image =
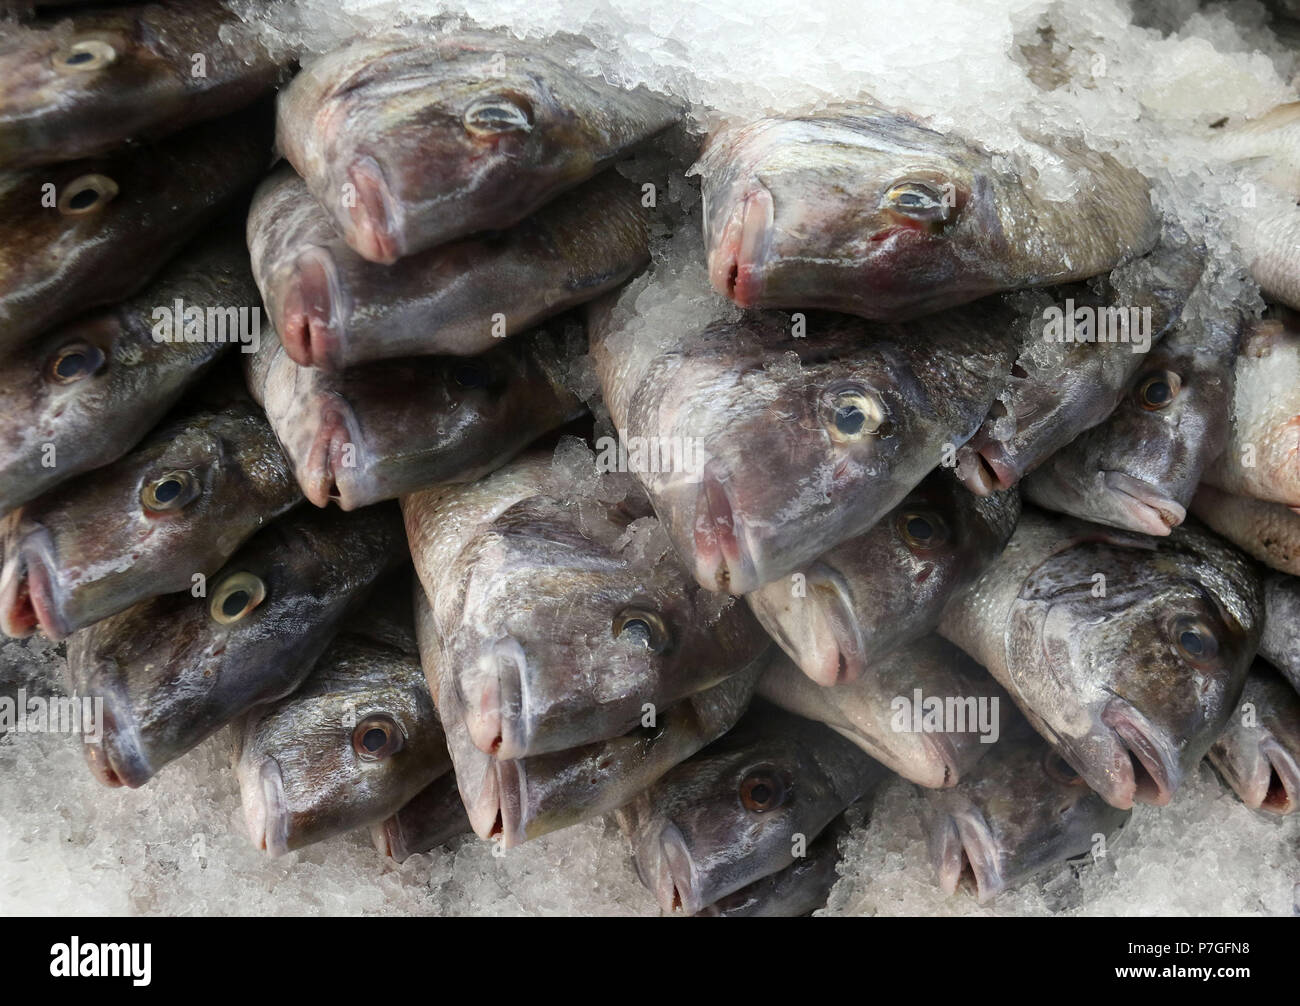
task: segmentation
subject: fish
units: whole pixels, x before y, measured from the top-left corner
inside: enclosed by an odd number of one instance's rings
[[[1184,778],[1218,737],[1237,702],[1262,632],[1264,593],[1259,570],[1245,555],[1191,521],[1159,539],[1026,509],[1005,551],[976,581],[948,602],[939,631],[989,670],[1027,718],[1096,793],[1114,807],[1127,810],[1134,802],[1168,805]]]
[[[347,511],[444,483],[474,481],[505,463],[537,437],[580,416],[586,407],[566,385],[570,360],[586,351],[580,327],[557,322],[504,342],[476,357],[421,357],[373,362],[335,373],[294,364],[273,332],[263,340],[259,352],[244,359],[248,388],[262,407],[292,465],[302,493],[316,506],[327,506],[331,500]]]
[[[141,787],[169,764],[257,704],[284,698],[302,682],[332,639],[342,620],[365,598],[380,576],[407,560],[404,535],[397,507],[391,504],[352,515],[300,507],[259,531],[195,592],[194,588],[149,599],[73,633],[67,641],[67,679],[73,694],[102,700],[105,713],[102,741],[83,746],[94,777],[108,786]]]
[[[234,342],[155,340],[156,308],[170,307],[178,300],[199,310],[261,309],[240,234],[232,232],[193,243],[141,293],[112,307],[97,310],[48,332],[0,360],[0,414],[9,418],[0,428],[0,514],[38,497],[63,481],[115,461],[142,439],[179,399]]]
[[[1082,433],[1032,472],[1023,483],[1025,498],[1036,505],[1090,521],[1162,537],[1183,521],[1201,478],[1228,446],[1235,380],[1233,366],[1240,334],[1238,324],[1192,324],[1182,326],[1152,350],[1114,413],[1102,423]]]
[[[838,879],[839,844],[847,830],[842,816],[826,828],[807,848],[806,855],[782,870],[762,878],[700,910],[696,915],[703,917],[797,917],[809,915],[826,906],[831,890]]]
[[[1265,577],[1265,621],[1258,654],[1276,668],[1300,693],[1300,633],[1296,630],[1300,622],[1300,580],[1284,574],[1270,572]]]
[[[417,29],[358,40],[307,64],[278,96],[277,146],[330,215],[335,230],[363,260],[386,264],[473,233],[512,227],[681,118],[684,106],[642,88],[626,89],[575,69],[579,61],[589,64],[596,54],[592,44],[567,37],[525,41],[504,33],[468,32],[445,35]]]
[[[981,427],[958,452],[958,470],[968,488],[979,494],[1009,488],[1081,434],[1105,421],[1117,409],[1134,376],[1144,367],[1147,352],[1173,330],[1204,272],[1204,249],[1173,227],[1153,252],[1125,263],[1093,284],[1053,289],[1052,302],[1043,310],[1038,339],[1028,341],[1013,367],[1011,377]]]
[[[982,498],[968,492],[949,469],[938,468],[868,532],[837,545],[787,580],[776,580],[747,595],[745,599],[765,629],[812,681],[824,686],[848,684],[874,672],[896,650],[934,630],[946,602],[956,590],[972,581],[1002,550],[1016,525],[1020,508],[1018,493],[1013,490]]]
[[[904,320],[968,302],[993,293],[1086,279],[1150,250],[1159,235],[1159,220],[1143,175],[1071,137],[1027,137],[1023,153],[996,151],[956,133],[937,132],[915,118],[868,104],[839,106],[802,115],[771,117],[719,129],[692,171],[701,176],[709,275],[713,288],[742,307],[823,308],[883,320]],[[1076,182],[1071,195],[1061,199],[1056,177],[1065,172]]]
[[[1262,660],[1256,660],[1249,675],[1237,709],[1223,733],[1208,752],[1207,758],[1242,801],[1252,809],[1279,816],[1292,815],[1300,806],[1300,694],[1275,670]]]
[[[54,641],[148,598],[190,589],[195,575],[212,575],[255,530],[302,500],[291,470],[260,410],[249,399],[233,398],[226,402],[204,402],[162,423],[136,448],[108,466],[72,479],[16,511],[7,532],[0,578],[0,631],[20,638],[38,630]]]
[[[430,851],[472,831],[454,774],[448,771],[432,782],[392,815],[370,828],[373,845],[380,854],[399,863],[403,862],[411,856]]]
[[[648,711],[665,708],[744,669],[766,649],[770,641],[744,605],[731,600],[719,607],[713,594],[695,584],[664,542],[662,555],[635,556],[621,540],[635,517],[653,524],[653,518],[609,505],[595,513],[550,487],[551,457],[538,451],[471,485],[442,487],[404,496],[401,502],[416,570],[432,605],[436,636],[475,745],[502,762],[570,749],[623,735],[642,722]]]
[[[469,237],[384,266],[368,262],[341,243],[329,219],[291,169],[283,166],[259,185],[248,220],[248,242],[255,275],[274,326],[289,357],[300,365],[337,370],[373,360],[422,355],[477,355],[546,318],[616,287],[649,262],[647,218],[634,185],[612,172],[601,175],[508,230]]]
[[[482,751],[466,727],[466,713],[440,646],[431,607],[422,589],[417,589],[415,599],[417,636],[427,682],[445,729],[459,791],[474,832],[506,849],[618,809],[668,771],[729,731],[747,708],[762,664],[761,658],[717,684],[647,716],[645,722],[624,735],[561,751],[506,761]]]
[[[1191,511],[1215,532],[1270,568],[1294,575],[1300,574],[1300,512],[1285,505],[1227,493],[1203,483],[1191,502]]]
[[[1106,855],[1106,847],[1130,820],[1132,810],[1115,808],[1090,789],[1081,776],[1019,717],[1004,737],[956,788],[924,791],[921,813],[929,854],[940,888],[950,896],[965,885],[981,904],[1049,869],[1073,860]]]
[[[451,768],[446,739],[426,685],[413,637],[393,641],[378,639],[358,630],[338,635],[303,684],[292,695],[250,711],[236,727],[235,763],[246,824],[254,845],[274,857],[358,828],[368,828],[393,814]]]
[[[890,770],[922,787],[941,788],[954,786],[998,739],[1003,721],[1013,705],[993,680],[963,652],[935,635],[895,650],[855,681],[827,687],[813,682],[782,654],[771,661],[759,682],[756,694],[789,712],[827,725]]]
[[[637,472],[680,555],[707,589],[742,595],[795,573],[835,546],[870,529],[975,433],[1007,379],[1029,321],[1014,302],[993,299],[905,324],[872,323],[842,315],[807,315],[802,322],[778,312],[755,313],[651,334],[630,327],[622,315],[637,293],[635,285],[622,301],[604,302],[589,314],[592,355],[610,417],[624,440],[689,447],[691,463]]]
[[[757,701],[733,731],[670,771],[615,814],[619,827],[631,842],[637,873],[666,914],[692,915],[751,884],[790,866],[814,839],[851,804],[872,792],[889,774],[854,745],[825,726]]]
[[[195,126],[155,144],[142,144],[112,155],[0,174],[0,356],[5,355],[32,337],[93,308],[124,300],[139,292],[194,234],[233,206],[261,175],[269,156],[269,127],[265,115],[256,110]]]
[[[1281,311],[1254,323],[1246,332],[1235,365],[1235,391],[1232,402],[1232,420],[1227,446],[1204,474],[1205,483],[1230,493],[1300,508],[1300,320],[1293,313]]]
[[[159,138],[195,123],[234,113],[271,93],[286,74],[288,56],[274,57],[251,24],[245,24],[222,0],[158,0],[152,3],[111,10],[80,11],[54,21],[8,26],[0,45],[0,77],[7,85],[0,99],[0,168],[10,170],[101,155],[133,139]]]

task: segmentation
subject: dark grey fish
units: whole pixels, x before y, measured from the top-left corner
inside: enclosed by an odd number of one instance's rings
[[[967,885],[982,903],[1050,868],[1081,857],[1105,855],[1107,842],[1114,838],[1132,814],[1130,810],[1117,809],[1098,796],[1060,755],[1019,717],[1017,723],[969,775],[953,789],[925,791],[922,812],[927,831],[930,856],[940,886],[948,895]]]
[[[252,706],[281,698],[298,686],[328,645],[339,623],[384,572],[406,559],[404,535],[396,508],[390,505],[353,515],[299,508],[257,534],[205,583],[200,597],[189,590],[150,599],[74,633],[68,641],[68,678],[74,694],[104,700],[105,734],[100,745],[86,745],[87,760],[101,783],[137,787]]]
[[[142,289],[179,248],[252,186],[265,168],[269,153],[269,131],[264,110],[255,110],[189,129],[158,144],[137,146],[113,155],[0,174],[0,354],[6,353],[32,336],[95,307],[125,299]]]
[[[915,317],[996,292],[1085,279],[1152,248],[1160,229],[1144,177],[1074,139],[1038,140],[1046,155],[1078,180],[1071,197],[1057,199],[1047,172],[1029,165],[1027,156],[999,154],[956,134],[940,134],[909,117],[866,105],[790,117],[772,118],[724,129],[714,137],[696,169],[703,177],[705,233],[711,282],[717,291],[743,307],[826,308],[889,321]]]
[[[1281,672],[1296,690],[1300,692],[1300,579],[1271,571],[1265,578],[1265,621],[1259,649],[1260,655]]]
[[[1105,422],[1086,431],[1045,461],[1024,483],[1025,498],[1037,505],[1094,522],[1161,536],[1182,522],[1204,472],[1228,444],[1234,386],[1233,367],[1240,337],[1237,323],[1187,323],[1167,337],[1148,355],[1115,412]]]
[[[8,26],[0,43],[0,79],[6,83],[0,94],[0,167],[10,169],[99,155],[132,139],[164,136],[188,125],[234,112],[272,91],[283,75],[288,59],[272,57],[253,25],[245,24],[222,0],[156,0],[150,3],[109,10],[78,11],[58,20]]]
[[[1237,709],[1222,734],[1208,752],[1208,759],[1248,807],[1281,816],[1294,813],[1300,805],[1300,694],[1267,663],[1258,659],[1251,669]]]
[[[113,307],[99,310],[48,332],[0,361],[0,414],[7,418],[0,430],[0,514],[33,499],[71,477],[111,463],[135,445],[164,416],[186,390],[241,334],[236,324],[228,328],[229,341],[160,341],[154,338],[157,308],[173,309],[176,301],[204,312],[244,311],[251,323],[260,303],[241,236],[233,229],[223,236],[204,238],[192,245],[143,292]]]
[[[690,915],[763,878],[787,868],[847,806],[872,791],[887,774],[884,769],[828,727],[757,703],[730,733],[672,770],[617,813],[619,824],[632,843],[638,873],[666,913]]]
[[[290,460],[303,493],[316,506],[326,506],[332,499],[346,511],[443,483],[473,481],[500,466],[541,435],[580,415],[584,407],[565,383],[570,359],[586,350],[580,326],[559,322],[509,340],[476,357],[421,357],[362,364],[337,374],[294,364],[272,332],[258,352],[244,361],[248,382]]]
[[[249,536],[302,499],[287,462],[262,412],[247,398],[239,398],[214,404],[202,403],[161,424],[140,446],[110,465],[68,481],[15,512],[5,543],[0,580],[0,630],[11,636],[27,636],[38,628],[49,638],[58,639],[151,597],[190,589],[195,574],[212,575]]]
[[[381,822],[371,826],[371,838],[378,852],[400,863],[410,857],[444,845],[459,837],[473,832],[453,773],[447,772],[429,784],[395,813]]]
[[[1001,551],[1013,531],[1021,507],[1015,491],[980,498],[968,492],[947,469],[937,469],[867,533],[839,544],[787,579],[776,580],[745,596],[761,624],[812,681],[828,686],[851,682],[873,671],[889,653],[934,631],[946,602],[956,590],[972,581]]]
[[[415,29],[358,40],[307,65],[279,95],[278,146],[331,216],[336,230],[362,258],[384,264],[474,232],[510,227],[679,119],[681,107],[641,88],[626,90],[575,68],[597,55],[590,43],[570,38],[523,41],[507,33],[469,32],[441,37],[434,31]]]
[[[329,219],[291,169],[284,165],[259,186],[248,220],[248,240],[255,276],[288,356],[302,366],[340,369],[370,360],[431,354],[476,355],[497,346],[501,339],[619,285],[649,262],[647,218],[634,185],[614,172],[603,174],[508,230],[466,238],[386,266],[368,262],[346,246],[334,231]]]
[[[973,585],[955,596],[944,613],[940,631],[986,667],[1006,689],[1033,725],[1109,804],[1125,810],[1136,801],[1164,805],[1221,732],[1237,702],[1262,632],[1264,596],[1260,570],[1245,556],[1198,525],[1184,524],[1167,538],[1153,538],[1026,510],[1006,550]]]

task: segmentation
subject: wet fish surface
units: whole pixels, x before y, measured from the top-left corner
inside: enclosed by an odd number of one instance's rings
[[[1260,655],[1283,674],[1296,690],[1300,693],[1300,579],[1271,571],[1265,578],[1265,623],[1259,650]]]
[[[1238,707],[1223,733],[1211,748],[1207,757],[1243,802],[1252,809],[1281,816],[1294,813],[1300,805],[1300,696],[1288,682],[1264,661],[1256,661],[1247,680]]]
[[[1203,483],[1192,500],[1191,511],[1214,531],[1272,569],[1300,576],[1300,512],[1283,504],[1230,494]]]
[[[472,831],[453,773],[447,772],[428,785],[394,814],[370,828],[372,841],[379,853],[400,863],[411,856],[430,851]]]

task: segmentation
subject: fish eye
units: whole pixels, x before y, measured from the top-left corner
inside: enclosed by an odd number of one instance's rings
[[[92,376],[100,371],[105,361],[104,353],[97,347],[84,342],[74,342],[61,347],[46,364],[46,378],[58,384],[71,384]]]
[[[1217,657],[1219,650],[1217,638],[1204,620],[1198,617],[1184,615],[1174,619],[1170,626],[1170,634],[1176,653],[1181,657],[1194,663],[1205,663]]]
[[[1172,404],[1181,389],[1181,378],[1173,371],[1163,371],[1146,376],[1140,383],[1138,389],[1138,403],[1149,412],[1161,410]]]
[[[909,546],[923,549],[935,547],[945,542],[948,536],[946,525],[936,513],[917,511],[908,511],[899,516],[897,526],[900,534]]]
[[[905,180],[892,185],[885,195],[883,203],[885,207],[914,219],[935,225],[947,223],[955,208],[951,197],[932,184],[917,180]]]
[[[1083,779],[1066,760],[1059,755],[1055,750],[1049,748],[1043,755],[1043,767],[1048,776],[1057,782],[1067,786],[1084,785]]]
[[[353,749],[362,761],[383,761],[401,750],[404,744],[404,734],[395,722],[387,715],[374,715],[366,718],[357,725],[353,732],[352,739]]]
[[[64,73],[79,73],[95,71],[110,65],[116,61],[117,53],[112,45],[100,39],[82,39],[55,53],[52,58],[52,64],[55,69]]]
[[[484,387],[488,382],[487,372],[481,365],[470,363],[458,364],[453,373],[453,379],[458,385],[468,388],[477,388]]]
[[[885,420],[885,413],[883,405],[878,397],[858,388],[831,390],[822,398],[822,421],[835,442],[853,442],[870,435],[883,436],[888,435],[890,427]]]
[[[253,574],[246,572],[238,572],[224,578],[216,587],[212,594],[210,605],[210,615],[216,621],[222,624],[232,624],[241,620],[259,606],[266,596],[266,586],[263,580]]]
[[[742,804],[746,810],[756,813],[765,813],[777,809],[786,802],[788,788],[783,778],[771,766],[762,766],[747,773],[740,783],[739,794]]]
[[[473,102],[464,112],[463,119],[466,130],[475,135],[488,136],[512,132],[530,132],[533,125],[532,107],[524,98],[511,95],[498,94],[484,97]]]
[[[612,634],[616,639],[636,645],[644,646],[649,652],[657,654],[664,652],[670,644],[671,638],[666,624],[658,614],[646,609],[632,607],[622,610],[614,619],[612,625]]]
[[[67,185],[59,199],[57,205],[59,212],[66,216],[85,215],[99,210],[114,198],[119,192],[118,186],[112,179],[100,174],[88,174],[77,178]]]
[[[141,501],[146,510],[154,512],[166,512],[180,510],[194,500],[199,495],[199,482],[192,472],[185,470],[168,471],[158,478],[146,484],[140,494]]]

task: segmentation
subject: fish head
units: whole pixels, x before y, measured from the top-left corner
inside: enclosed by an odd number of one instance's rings
[[[635,726],[649,710],[689,695],[740,670],[757,657],[768,641],[742,604],[717,605],[715,596],[695,585],[664,541],[660,554],[638,562],[584,535],[574,508],[550,497],[534,497],[512,506],[456,560],[466,569],[457,619],[443,623],[443,644],[474,744],[501,760],[565,749],[621,734]]]
[[[988,178],[973,150],[902,117],[882,112],[874,115],[826,115],[764,120],[717,135],[697,167],[704,180],[705,235],[711,284],[742,307],[817,307],[888,319],[916,316],[1002,288],[1002,282],[991,275],[1001,229]]]
[[[1167,805],[1183,779],[1217,738],[1239,695],[1260,636],[1261,589],[1243,563],[1199,531],[1181,529],[1161,549],[1123,547],[1099,540],[1072,546],[1047,559],[1025,580],[1006,632],[1009,672],[1021,705],[1093,790],[1117,808],[1129,808],[1134,801]]]

